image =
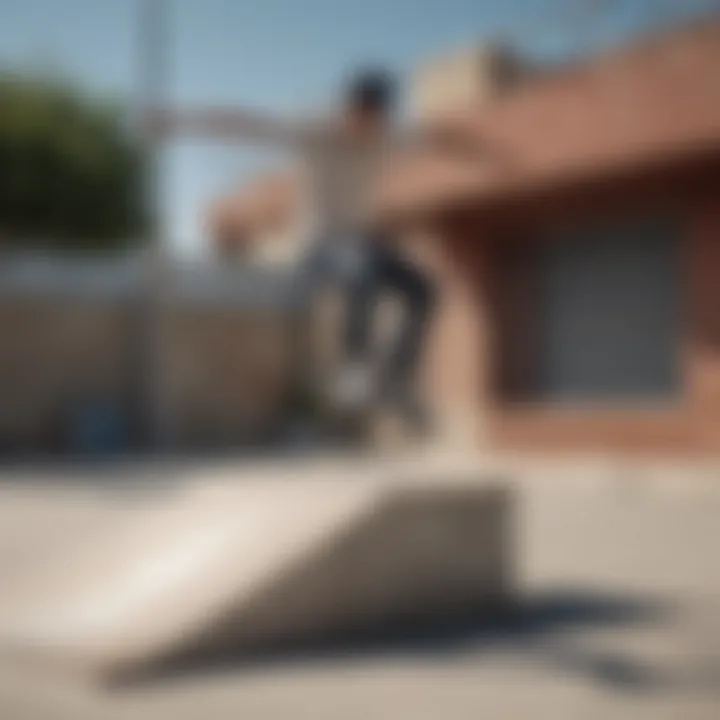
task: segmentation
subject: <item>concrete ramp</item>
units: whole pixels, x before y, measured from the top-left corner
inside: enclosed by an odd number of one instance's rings
[[[107,678],[200,650],[237,648],[249,651],[277,643],[317,639],[338,632],[357,630],[378,623],[470,611],[505,600],[510,588],[509,525],[510,497],[505,489],[474,481],[400,480],[390,476],[343,478],[236,480],[192,487],[145,508],[123,528],[109,528],[103,537],[87,537],[87,546],[72,557],[53,558],[5,594],[0,602],[0,648],[32,659],[68,665]]]

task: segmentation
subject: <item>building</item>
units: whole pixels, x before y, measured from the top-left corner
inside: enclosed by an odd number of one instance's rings
[[[701,455],[720,452],[720,82],[720,25],[706,23],[655,36],[574,65],[541,72],[501,72],[502,82],[491,83],[498,62],[479,62],[473,53],[426,71],[417,83],[424,89],[418,112],[444,112],[478,131],[489,151],[484,162],[469,163],[433,156],[407,158],[392,168],[378,197],[379,216],[399,229],[420,261],[430,264],[443,297],[427,359],[426,381],[448,434],[493,449],[527,451],[645,452]],[[293,185],[289,182],[265,193],[249,187],[225,204],[238,210],[223,232],[264,243],[270,226],[280,218],[286,240],[291,237]],[[455,72],[464,74],[453,93],[444,92]],[[227,214],[213,215],[214,228]]]

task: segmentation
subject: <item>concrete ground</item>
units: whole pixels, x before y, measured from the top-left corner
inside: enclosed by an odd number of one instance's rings
[[[498,462],[492,470],[512,471],[520,502],[517,522],[520,606],[510,617],[494,625],[480,622],[335,647],[317,648],[251,663],[231,658],[211,658],[137,686],[103,690],[82,685],[74,679],[40,674],[0,660],[0,719],[5,720],[106,720],[264,718],[348,719],[369,717],[455,720],[545,718],[577,720],[600,718],[711,720],[720,718],[720,479],[717,468],[565,463],[554,466]],[[238,464],[187,462],[77,468],[34,467],[0,470],[0,588],[12,586],[13,578],[42,558],[59,556],[74,544],[89,542],[148,502],[159,502],[183,483],[195,483],[216,472],[245,475]],[[447,461],[415,461],[414,466],[433,472]],[[308,461],[292,466],[300,474],[314,472]]]

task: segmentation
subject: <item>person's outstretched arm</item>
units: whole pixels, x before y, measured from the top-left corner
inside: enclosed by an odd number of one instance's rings
[[[304,145],[320,134],[320,128],[312,123],[280,119],[254,112],[240,109],[206,108],[189,110],[163,110],[151,113],[147,120],[147,129],[156,136],[165,137],[182,135],[209,138],[220,140],[253,143],[291,145]]]
[[[474,161],[488,159],[491,154],[489,146],[479,130],[471,123],[452,118],[425,121],[400,131],[395,140],[396,147],[402,151],[429,150],[451,155],[467,161]]]

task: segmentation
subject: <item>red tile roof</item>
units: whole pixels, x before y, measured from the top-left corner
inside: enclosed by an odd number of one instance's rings
[[[481,105],[455,114],[454,120],[472,128],[491,151],[486,161],[465,162],[435,155],[398,160],[378,192],[380,212],[406,214],[471,198],[479,202],[523,188],[615,172],[652,162],[699,153],[720,155],[720,23],[702,24],[661,35],[534,79]],[[255,181],[230,198],[214,216],[216,222],[233,222],[246,227],[262,221],[268,212],[288,212],[296,196],[296,187],[288,175],[271,183]]]
[[[398,167],[386,186],[384,206],[411,209],[419,204],[443,204],[462,192],[481,199],[506,193],[516,188],[606,173],[691,153],[720,153],[720,23],[685,29],[591,59],[585,63],[542,77],[475,110],[473,119],[478,133],[499,158],[483,167],[464,169],[446,160]]]

